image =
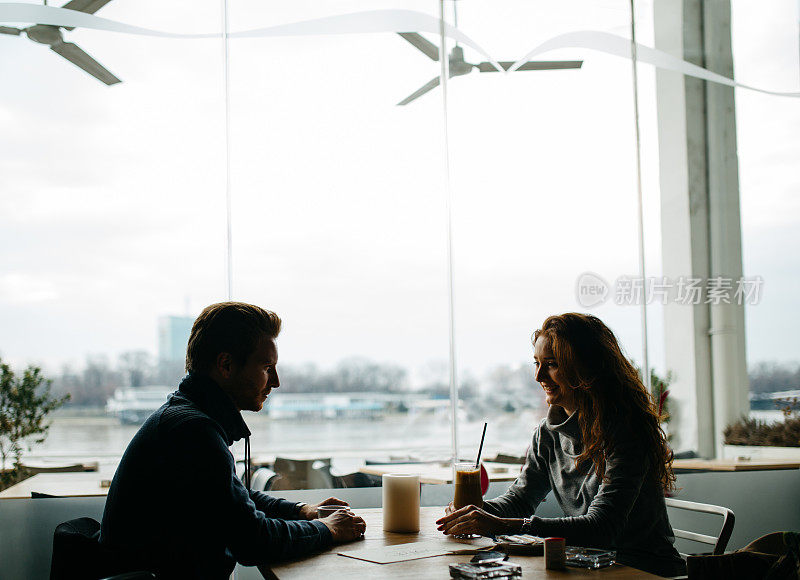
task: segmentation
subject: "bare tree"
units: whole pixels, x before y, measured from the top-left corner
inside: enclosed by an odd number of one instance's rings
[[[118,368],[128,385],[132,387],[138,387],[146,385],[152,382],[154,371],[151,355],[147,351],[138,350],[136,351],[128,351],[121,354],[118,361]]]

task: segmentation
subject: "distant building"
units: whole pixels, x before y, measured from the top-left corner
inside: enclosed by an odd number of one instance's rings
[[[185,359],[187,346],[194,318],[183,316],[160,316],[158,323],[158,353],[160,361],[182,361]]]

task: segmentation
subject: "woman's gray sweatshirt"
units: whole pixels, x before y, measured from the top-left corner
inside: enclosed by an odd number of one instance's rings
[[[648,474],[649,468],[647,454],[642,442],[631,436],[619,442],[606,458],[606,482],[596,475],[590,460],[577,467],[575,461],[583,449],[576,412],[568,417],[561,407],[553,405],[534,433],[532,443],[520,475],[504,495],[484,503],[484,509],[497,516],[524,518],[530,517],[551,489],[566,517],[542,518],[534,516],[527,533],[543,537],[564,537],[569,545],[616,549],[618,562],[656,574],[671,576],[685,574],[685,564],[673,546],[674,537],[667,515],[661,484]]]

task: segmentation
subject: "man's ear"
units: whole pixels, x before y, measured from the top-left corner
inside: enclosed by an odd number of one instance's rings
[[[224,379],[228,379],[232,375],[233,369],[233,360],[231,354],[226,352],[222,352],[217,355],[215,362],[215,367],[220,376]]]

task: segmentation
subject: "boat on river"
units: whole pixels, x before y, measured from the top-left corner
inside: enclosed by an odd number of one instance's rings
[[[148,386],[120,388],[115,391],[113,396],[107,400],[106,407],[107,414],[117,417],[122,424],[141,424],[156,410],[166,402],[168,395],[176,390],[170,386]]]

